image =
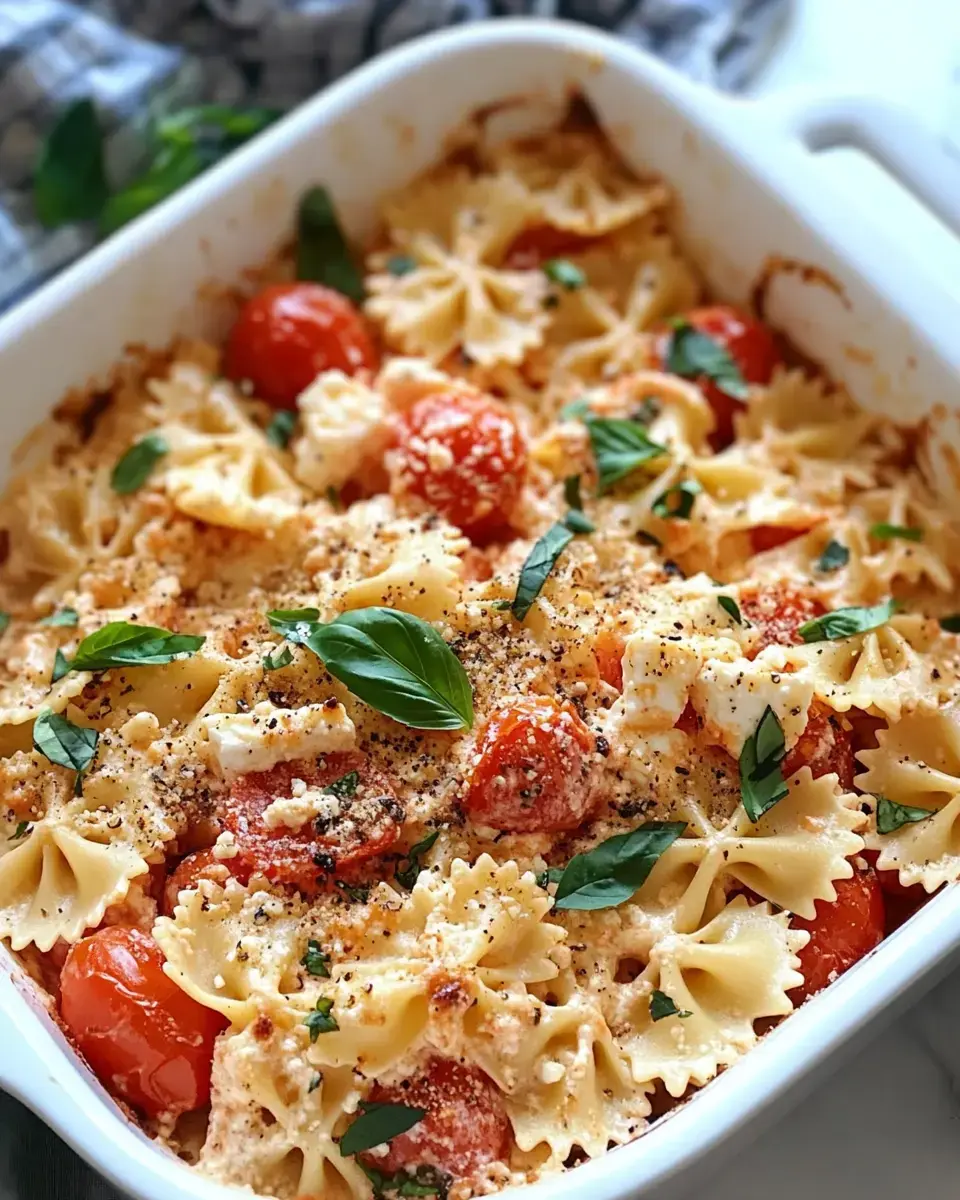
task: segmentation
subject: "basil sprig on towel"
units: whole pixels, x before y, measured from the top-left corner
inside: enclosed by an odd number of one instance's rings
[[[737,364],[725,347],[718,341],[697,330],[687,321],[679,319],[674,322],[667,345],[665,364],[668,371],[685,378],[694,379],[704,377],[711,381],[720,391],[734,399],[744,401],[749,397],[749,388]]]
[[[897,611],[898,605],[895,600],[890,599],[877,606],[867,607],[851,607],[841,608],[812,619],[800,625],[797,631],[805,643],[810,643],[828,640],[840,640],[884,626]]]
[[[296,256],[296,274],[298,279],[321,283],[341,293],[359,305],[363,300],[365,292],[362,272],[358,269],[340,225],[331,197],[323,186],[314,186],[307,190],[301,199],[298,210],[298,230]]]
[[[33,740],[34,748],[51,762],[77,772],[75,794],[80,795],[83,776],[89,767],[96,753],[98,734],[95,729],[75,725],[62,715],[54,713],[48,708],[42,708],[34,723]]]
[[[559,909],[594,910],[615,907],[632,897],[645,881],[659,858],[686,829],[686,823],[650,821],[627,833],[612,836],[590,850],[571,859],[559,879],[554,906]]]
[[[782,763],[786,753],[785,740],[781,722],[771,707],[767,706],[753,735],[747,738],[741,751],[739,762],[741,781],[741,796],[744,808],[751,822],[756,823],[762,815],[788,794],[788,788],[783,774]]]
[[[341,614],[330,623],[321,623],[317,609],[277,610],[266,614],[272,628],[290,641],[306,646],[322,660],[327,670],[362,701],[395,720],[412,728],[447,730],[470,728],[474,720],[472,690],[463,666],[439,633],[428,623],[406,612],[382,607],[370,607]]]
[[[353,1121],[340,1139],[339,1147],[341,1155],[350,1156],[363,1152],[386,1142],[410,1129],[426,1116],[427,1110],[400,1104],[360,1101],[362,1112]]]
[[[57,650],[52,682],[57,681],[70,671],[104,671],[116,667],[159,665],[192,656],[205,642],[205,636],[178,634],[158,627],[142,626],[123,621],[112,622],[81,640],[71,660]]]

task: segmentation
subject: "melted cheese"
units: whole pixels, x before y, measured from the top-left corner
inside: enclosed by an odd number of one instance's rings
[[[248,713],[218,714],[204,718],[204,724],[216,759],[222,771],[232,773],[268,770],[277,763],[353,749],[357,731],[342,705],[311,704],[295,709],[279,709],[268,700],[254,706]]]

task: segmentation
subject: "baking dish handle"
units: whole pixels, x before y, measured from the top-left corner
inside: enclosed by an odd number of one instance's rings
[[[875,160],[934,213],[955,234],[960,235],[960,153],[919,117],[898,103],[874,96],[833,94],[798,89],[758,101],[758,107],[787,133],[814,152],[843,147],[858,149]]]

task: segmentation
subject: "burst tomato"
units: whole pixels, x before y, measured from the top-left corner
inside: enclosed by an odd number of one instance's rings
[[[239,851],[230,868],[260,874],[278,883],[293,885],[308,896],[327,886],[328,876],[339,875],[390,848],[398,839],[404,815],[390,780],[371,765],[364,753],[332,753],[321,759],[281,763],[267,771],[246,773],[233,780],[223,816],[224,828],[234,833]],[[292,815],[288,821],[270,824],[264,813],[274,801],[293,800],[296,781],[302,781],[307,789],[333,792],[323,814],[309,816],[298,825]]]
[[[167,877],[163,886],[161,910],[167,915],[172,915],[177,904],[180,891],[196,888],[201,879],[208,879],[220,884],[225,883],[230,874],[228,864],[214,857],[212,849],[208,848],[187,855],[179,861]]]
[[[524,229],[513,241],[507,251],[504,262],[505,268],[525,270],[538,268],[551,259],[562,258],[580,252],[596,243],[599,239],[584,236],[547,225],[536,225]]]
[[[807,724],[802,734],[783,761],[783,774],[787,779],[803,766],[809,767],[814,778],[833,773],[837,775],[840,787],[845,791],[853,791],[855,768],[854,749],[851,734],[841,723],[840,718],[813,704],[809,710]]]
[[[760,385],[769,383],[775,367],[783,360],[771,332],[758,320],[729,306],[713,306],[694,310],[683,315],[686,321],[695,329],[723,347],[731,357],[746,382]],[[741,402],[725,393],[711,380],[702,377],[698,382],[714,413],[716,427],[710,438],[711,445],[718,450],[730,444],[734,438],[733,417],[742,406]],[[658,355],[666,370],[670,334],[663,334],[658,345]]]
[[[526,447],[516,423],[505,407],[487,396],[452,392],[429,395],[415,404],[399,423],[392,467],[399,490],[424,501],[475,540],[491,537],[507,525],[518,500],[526,469]]]
[[[797,632],[799,626],[826,611],[820,601],[806,593],[784,586],[741,595],[740,607],[743,617],[753,625],[760,635],[759,640],[748,656],[752,658],[771,645],[792,645],[803,644]]]
[[[360,312],[344,295],[316,283],[295,282],[270,285],[246,302],[232,328],[224,354],[223,372],[234,381],[250,380],[255,395],[278,408],[294,408],[297,397],[324,370],[338,369],[352,376],[362,369],[376,370],[379,359]]]
[[[594,645],[594,654],[600,679],[619,692],[623,691],[623,674],[622,659],[625,647],[623,637],[613,630],[602,628]]]
[[[81,1053],[107,1088],[135,1108],[150,1116],[177,1115],[201,1107],[209,1099],[212,1056],[215,1038],[228,1025],[222,1015],[200,1005],[177,986],[163,971],[164,957],[152,937],[137,930],[114,926],[84,938],[70,949],[61,976],[60,1012]]]
[[[816,918],[809,920],[794,916],[792,926],[810,932],[810,941],[799,953],[805,983],[795,991],[804,998],[814,995],[851,967],[883,939],[885,928],[885,910],[882,890],[874,871],[857,871],[850,879],[835,881],[837,900],[833,903],[816,901]]]
[[[786,544],[804,534],[808,530],[785,526],[762,525],[754,528],[750,531],[752,553],[759,554]]]
[[[369,1102],[397,1104],[427,1110],[425,1117],[410,1130],[390,1140],[383,1154],[364,1156],[369,1165],[386,1174],[428,1165],[459,1179],[490,1163],[505,1159],[510,1147],[510,1124],[501,1095],[490,1079],[478,1068],[461,1065],[453,1060],[433,1058],[423,1074],[395,1085],[374,1084]]]
[[[492,715],[478,741],[478,757],[471,776],[464,807],[476,823],[511,832],[550,832],[574,829],[582,823],[599,799],[597,768],[591,761],[596,741],[570,704],[561,705],[548,696],[524,697]]]

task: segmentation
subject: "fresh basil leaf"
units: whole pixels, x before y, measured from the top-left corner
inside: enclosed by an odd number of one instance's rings
[[[907,823],[916,823],[927,819],[935,815],[937,810],[902,805],[883,796],[877,795],[876,820],[877,832],[882,835],[887,835],[895,832]]]
[[[685,378],[694,379],[706,377],[723,393],[739,401],[745,401],[749,395],[749,388],[737,364],[723,345],[683,320],[678,320],[673,326],[668,342],[665,359],[665,364],[668,371]]]
[[[571,509],[565,515],[563,519],[562,524],[573,533],[586,535],[596,531],[596,526],[582,511],[575,509]]]
[[[299,962],[311,976],[330,978],[329,965],[331,960],[330,955],[323,952],[320,942],[309,938],[306,951]]]
[[[574,264],[566,260],[560,259],[550,259],[543,264],[542,270],[549,280],[561,286],[567,290],[576,290],[581,288],[587,283],[587,278],[584,272]]]
[[[267,654],[263,660],[263,667],[265,672],[271,672],[288,666],[293,660],[293,653],[289,645],[284,644],[276,650],[273,654]]]
[[[371,607],[343,613],[330,623],[316,625],[304,644],[322,659],[327,670],[361,700],[402,724],[421,729],[469,729],[474,721],[472,690],[462,664],[433,626],[406,612],[380,607]]]
[[[540,592],[560,555],[574,537],[574,532],[564,524],[558,522],[551,526],[535,543],[521,568],[515,596],[511,606],[512,613],[519,622],[523,621]]]
[[[73,102],[59,114],[42,146],[33,182],[33,196],[36,213],[43,227],[53,228],[69,222],[92,219],[98,215],[109,193],[104,167],[103,134],[95,107],[90,99],[81,99]]]
[[[356,769],[346,773],[323,788],[323,792],[334,795],[340,798],[349,798],[355,796],[359,785],[360,777]]]
[[[939,623],[942,630],[951,633],[960,633],[960,613],[949,615],[940,619]]]
[[[401,277],[412,272],[417,269],[417,262],[413,257],[403,254],[397,254],[392,256],[387,260],[386,267],[388,273],[396,277]]]
[[[54,682],[69,670],[82,671],[104,671],[116,667],[159,665],[192,656],[207,640],[202,636],[178,634],[156,627],[142,626],[122,621],[112,622],[81,640],[71,661],[58,654],[59,662],[55,662]]]
[[[369,899],[369,888],[362,885],[351,885],[341,880],[335,880],[335,887],[343,893],[346,897],[352,901],[360,903],[366,903]]]
[[[738,604],[732,597],[726,596],[719,596],[718,601],[721,608],[740,626],[744,624],[741,612]]]
[[[340,1140],[339,1147],[342,1156],[351,1156],[382,1144],[410,1129],[425,1117],[428,1110],[397,1104],[360,1101],[362,1112],[349,1126]]]
[[[657,516],[663,519],[678,519],[689,520],[696,496],[702,492],[702,486],[695,480],[684,480],[667,489],[656,498],[651,506],[651,511]]]
[[[74,627],[78,624],[79,616],[75,609],[68,607],[64,607],[42,619],[39,623],[46,626],[55,627]]]
[[[587,852],[575,856],[566,867],[559,881],[555,901],[556,909],[593,910],[615,907],[632,897],[645,881],[659,858],[685,830],[686,822],[646,822],[629,833],[614,835]]]
[[[161,143],[173,145],[214,145],[222,152],[235,148],[261,132],[283,115],[279,109],[261,108],[240,109],[220,104],[208,104],[183,109],[159,119],[155,126],[156,137]]]
[[[307,639],[313,631],[320,617],[319,610],[315,608],[304,608],[292,610],[274,610],[267,613],[267,619],[272,629],[283,636],[286,640],[295,644],[306,644]]]
[[[51,683],[56,683],[68,673],[71,669],[71,665],[58,647],[55,654],[51,679]]]
[[[11,835],[8,840],[13,841],[21,840],[27,836],[32,832],[32,826],[31,822],[25,820],[17,823],[14,834]]]
[[[888,622],[898,609],[896,600],[891,599],[879,605],[871,607],[851,607],[841,608],[815,618],[799,626],[797,631],[805,643],[811,643],[826,640],[841,640],[880,627]]]
[[[100,213],[99,229],[102,236],[107,236],[141,215],[182,188],[218,160],[221,154],[208,147],[201,147],[191,144],[178,144],[162,147],[148,170],[123,189],[107,199]]]
[[[741,751],[739,762],[741,782],[741,798],[746,812],[751,822],[755,823],[772,807],[786,796],[789,790],[784,778],[781,764],[786,752],[785,741],[781,723],[771,707],[767,706],[753,735],[747,738]]]
[[[564,421],[581,419],[587,416],[590,411],[590,401],[585,397],[581,397],[562,406],[558,414],[559,418]]]
[[[278,449],[286,449],[292,437],[297,422],[297,413],[291,410],[281,410],[276,413],[267,427],[265,434],[267,441]]]
[[[566,477],[564,484],[564,496],[565,502],[570,509],[579,511],[583,511],[583,504],[581,490],[581,477],[579,474]]]
[[[656,1022],[665,1018],[675,1016],[682,1019],[692,1016],[692,1012],[688,1010],[679,1010],[673,1000],[665,993],[655,988],[651,996],[649,1009],[652,1021]]]
[[[156,464],[170,450],[165,440],[159,433],[152,433],[147,435],[125,452],[113,468],[110,481],[112,489],[118,494],[125,495],[135,492],[144,485]]]
[[[364,295],[363,273],[357,268],[340,225],[329,192],[323,186],[314,186],[304,194],[299,205],[296,274],[297,279],[314,281],[330,287],[346,296],[357,304],[363,303]]]
[[[653,396],[643,397],[640,403],[629,415],[629,420],[647,426],[660,415],[661,405],[657,398]]]
[[[546,889],[549,883],[558,884],[563,875],[564,868],[551,867],[537,874],[535,880],[539,887]]]
[[[921,528],[901,526],[887,523],[877,523],[870,526],[869,531],[870,536],[880,540],[906,540],[919,543],[923,540],[924,532]]]
[[[399,861],[395,870],[395,878],[406,890],[412,890],[420,872],[420,862],[423,856],[430,850],[437,840],[440,834],[440,829],[431,832],[409,849],[406,856]]]
[[[34,749],[53,763],[77,771],[76,791],[78,795],[83,774],[89,767],[96,753],[98,734],[95,729],[75,725],[62,715],[53,713],[49,708],[42,708],[34,723],[33,740]]]
[[[602,495],[617,482],[630,474],[640,466],[667,453],[667,448],[650,440],[643,427],[629,420],[591,417],[585,419],[598,472],[598,494]]]
[[[321,1033],[338,1031],[340,1027],[332,1012],[334,1003],[333,999],[326,997],[317,998],[315,1009],[307,1015],[303,1023],[308,1027],[310,1043],[315,1043]]]
[[[817,569],[822,572],[831,572],[843,567],[849,562],[850,552],[848,548],[835,540],[831,540],[824,549],[817,563]]]
[[[317,1072],[312,1077],[307,1089],[308,1095],[313,1093],[320,1085],[323,1081],[323,1077],[321,1073]]]
[[[11,615],[9,612],[0,610],[0,634],[2,634],[9,626],[11,619]]]

